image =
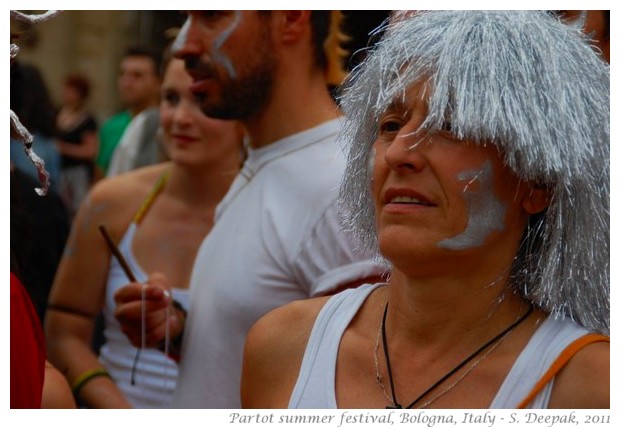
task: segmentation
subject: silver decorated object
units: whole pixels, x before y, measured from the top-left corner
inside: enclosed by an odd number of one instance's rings
[[[34,189],[38,195],[43,196],[47,194],[49,187],[49,174],[46,170],[44,160],[37,155],[32,148],[33,142],[33,138],[31,134],[27,129],[20,121],[17,115],[11,109],[10,116],[11,129],[24,143],[24,149],[26,154],[36,168],[39,180],[42,184],[41,188]],[[12,19],[31,24],[43,22],[59,14],[62,11],[56,10],[51,10],[44,13],[36,15],[26,14],[16,11],[11,11],[10,15]],[[10,57],[11,63],[19,52],[19,48],[16,44],[10,43]]]
[[[610,90],[609,67],[592,47],[589,38],[576,25],[567,25],[554,15],[543,11],[429,11],[397,14],[380,29],[386,33],[364,62],[352,72],[340,101],[347,117],[341,140],[350,146],[347,169],[340,193],[345,216],[345,227],[353,232],[363,246],[378,254],[374,209],[370,189],[373,145],[378,133],[378,118],[395,98],[403,97],[407,86],[420,81],[428,81],[428,114],[419,131],[438,131],[449,119],[454,137],[497,146],[504,157],[504,163],[522,179],[546,187],[552,194],[549,206],[542,214],[532,216],[512,268],[511,285],[531,302],[556,317],[569,317],[590,330],[609,334],[610,314],[609,283],[609,235],[610,193],[609,170]]]

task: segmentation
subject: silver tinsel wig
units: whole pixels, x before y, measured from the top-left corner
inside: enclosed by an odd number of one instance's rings
[[[448,117],[456,138],[497,145],[506,163],[521,179],[548,188],[552,196],[549,207],[542,213],[531,218],[512,269],[512,285],[535,305],[555,316],[571,318],[591,330],[609,334],[610,311],[609,288],[609,110],[609,68],[580,29],[565,23],[552,14],[539,11],[429,11],[394,16],[384,27],[385,34],[363,63],[352,72],[340,101],[347,117],[341,140],[350,146],[347,170],[341,189],[341,200],[345,214],[345,224],[367,249],[378,253],[374,209],[370,190],[372,147],[378,133],[378,119],[395,98],[402,97],[411,84],[423,81],[429,82],[428,114],[420,129],[430,132],[441,129]]]

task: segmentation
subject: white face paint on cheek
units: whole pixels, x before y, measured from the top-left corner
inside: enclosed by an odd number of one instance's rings
[[[470,191],[467,186],[464,191],[469,213],[468,223],[465,230],[460,234],[454,237],[440,241],[437,247],[455,250],[462,250],[477,247],[483,244],[485,240],[492,232],[496,230],[500,231],[504,229],[504,220],[506,209],[505,204],[498,200],[493,193],[493,170],[491,162],[488,160],[480,171],[472,170],[461,172],[457,177],[459,181],[470,181],[477,180],[480,184],[478,191]]]
[[[173,55],[177,53],[185,45],[187,38],[188,31],[192,24],[192,19],[190,15],[188,17],[180,30],[171,47],[171,51]]]
[[[231,79],[235,79],[237,75],[236,70],[230,58],[221,52],[220,49],[241,22],[242,14],[240,10],[235,11],[235,16],[229,27],[228,27],[219,34],[213,42],[212,49],[212,58],[213,62],[221,64],[227,71]]]

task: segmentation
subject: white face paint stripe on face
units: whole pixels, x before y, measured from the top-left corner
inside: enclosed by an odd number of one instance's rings
[[[236,79],[236,71],[230,58],[221,52],[220,49],[240,23],[242,16],[241,11],[235,11],[235,16],[229,27],[222,31],[216,38],[213,43],[212,50],[212,58],[214,62],[222,64],[228,72],[230,79]]]
[[[504,229],[504,218],[506,210],[506,206],[495,197],[493,190],[493,170],[491,162],[487,161],[480,171],[470,170],[462,172],[456,177],[461,181],[470,181],[464,191],[469,213],[469,219],[465,230],[460,234],[454,237],[440,241],[437,247],[455,250],[462,250],[479,246],[483,244],[485,240],[492,231],[496,230],[500,231]],[[478,181],[480,185],[478,191],[473,191],[469,190],[469,185],[474,180]]]
[[[187,35],[192,24],[192,17],[188,16],[175,39],[171,47],[172,54],[176,54],[185,44],[187,39]]]

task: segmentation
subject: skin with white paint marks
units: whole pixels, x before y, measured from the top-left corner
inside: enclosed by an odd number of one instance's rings
[[[273,85],[276,60],[271,36],[269,15],[261,14],[256,11],[203,11],[189,11],[187,19],[173,45],[173,52],[176,57],[185,60],[185,66],[193,81],[190,89],[201,101],[201,107],[204,113],[214,118],[247,120],[263,110],[269,102]]]
[[[381,254],[396,266],[411,272],[418,270],[444,269],[449,259],[460,265],[463,259],[489,253],[511,260],[529,216],[521,205],[530,189],[505,166],[499,150],[493,145],[485,145],[456,138],[447,126],[445,130],[427,131],[419,128],[426,118],[427,110],[423,86],[419,84],[411,87],[405,97],[397,99],[380,117],[378,135],[373,147],[374,155],[369,160],[369,167],[374,164],[371,189],[374,200],[378,243]],[[413,259],[420,261],[416,264],[409,263]],[[508,249],[507,242],[513,243]]]
[[[462,172],[457,176],[457,180],[465,180],[470,181],[463,192],[469,209],[469,219],[465,231],[454,237],[440,241],[438,246],[446,249],[461,250],[482,245],[487,237],[492,231],[504,229],[503,219],[506,211],[505,205],[495,197],[494,192],[493,172],[491,164],[488,160],[480,171],[470,170]],[[472,190],[470,185],[475,181],[479,183],[478,189]]]
[[[237,73],[232,61],[228,56],[221,51],[221,48],[238,26],[242,18],[241,11],[235,11],[235,15],[233,20],[227,28],[219,34],[213,42],[213,61],[222,65],[227,71],[230,78],[234,80],[237,76]]]
[[[192,24],[192,17],[188,16],[176,37],[171,47],[172,52],[178,52],[181,48],[181,47],[185,45],[187,39],[187,35],[190,28]]]
[[[233,62],[229,56],[222,51],[222,47],[230,37],[232,33],[236,30],[243,17],[241,11],[234,11],[234,17],[227,27],[218,34],[211,43],[211,61],[224,67],[227,73],[229,78],[234,79],[238,76]],[[187,19],[179,32],[172,45],[172,52],[177,52],[187,43],[188,33],[193,24],[200,25],[200,23],[195,23],[192,16],[188,15]]]

